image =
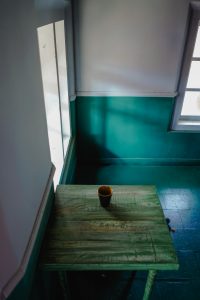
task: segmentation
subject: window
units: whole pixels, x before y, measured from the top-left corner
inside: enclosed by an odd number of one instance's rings
[[[172,125],[172,130],[185,130],[200,131],[200,4],[195,2],[191,6],[189,27],[187,36],[186,40],[186,44],[183,59],[182,68],[180,77],[178,91],[178,95],[176,101]]]
[[[65,45],[65,40],[64,21],[60,21],[55,23],[49,24],[38,28],[38,38],[40,57],[41,68],[46,115],[51,159],[56,168],[54,179],[55,186],[59,181],[70,136],[70,128],[69,105],[68,95],[67,76],[66,54]]]

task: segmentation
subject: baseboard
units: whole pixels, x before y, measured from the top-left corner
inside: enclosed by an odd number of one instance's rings
[[[85,164],[110,165],[125,165],[146,166],[200,166],[200,159],[194,159],[174,158],[98,158],[100,159],[95,159],[79,160],[79,164]]]
[[[51,169],[45,190],[43,196],[33,227],[31,235],[24,253],[24,255],[20,264],[19,268],[6,285],[2,290],[1,300],[2,299],[3,300],[8,298],[13,291],[23,278],[24,277],[27,270],[30,259],[32,255],[34,246],[39,243],[35,241],[38,239],[38,235],[41,225],[46,207],[48,203],[49,196],[51,192],[53,183],[53,177],[55,172],[55,168],[53,164],[51,168]]]

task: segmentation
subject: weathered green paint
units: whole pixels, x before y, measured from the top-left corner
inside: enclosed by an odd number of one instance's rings
[[[152,164],[157,161],[160,163],[175,164],[177,160],[179,163],[190,160],[200,160],[200,133],[193,133],[171,132],[169,131],[174,105],[174,98],[144,97],[77,97],[76,101],[77,117],[77,125],[78,153],[80,161],[89,161],[96,160],[101,162],[112,163],[120,159],[120,162],[133,163],[138,162],[142,159],[147,160]]]
[[[150,270],[148,274],[147,280],[144,293],[143,300],[147,300],[148,299],[151,292],[154,280],[156,273],[156,271],[154,270]]]
[[[60,275],[65,299],[68,299],[63,279],[64,271],[71,270],[149,270],[149,274],[147,280],[143,300],[148,300],[152,287],[154,278],[157,270],[174,270],[178,269],[178,263],[177,258],[156,191],[155,186],[112,186],[113,191],[112,202],[108,208],[102,208],[99,202],[97,191],[98,191],[98,185],[59,185],[57,189],[52,221],[48,228],[40,261],[40,265],[42,269],[50,271],[58,271]]]
[[[67,276],[66,272],[60,271],[58,273],[60,285],[62,289],[63,293],[64,300],[71,300],[71,296],[69,287],[68,283]]]
[[[155,188],[152,186],[113,186],[112,204],[109,208],[105,209],[100,206],[97,194],[98,186],[66,185],[57,186],[55,205],[53,213],[54,217],[47,231],[46,242],[42,254],[40,262],[42,269],[49,270],[140,270],[163,270],[178,269],[178,264],[176,255]]]

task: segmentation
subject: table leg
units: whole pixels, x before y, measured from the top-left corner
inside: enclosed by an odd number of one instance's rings
[[[70,300],[71,298],[69,287],[69,286],[66,273],[65,271],[59,271],[58,274],[59,276],[59,280],[63,293],[64,300]]]
[[[157,271],[155,270],[149,270],[149,271],[146,284],[144,293],[143,300],[148,300],[150,295],[154,280],[155,276]]]

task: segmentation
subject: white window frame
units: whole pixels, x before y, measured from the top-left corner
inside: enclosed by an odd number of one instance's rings
[[[188,79],[193,53],[194,48],[200,20],[200,2],[193,2],[190,4],[190,8],[188,22],[188,31],[186,37],[185,47],[183,56],[182,65],[179,82],[178,87],[178,95],[176,99],[171,129],[181,131],[200,131],[200,116],[181,116],[181,113]],[[187,89],[187,91],[191,90],[192,91],[200,91],[200,89]]]

